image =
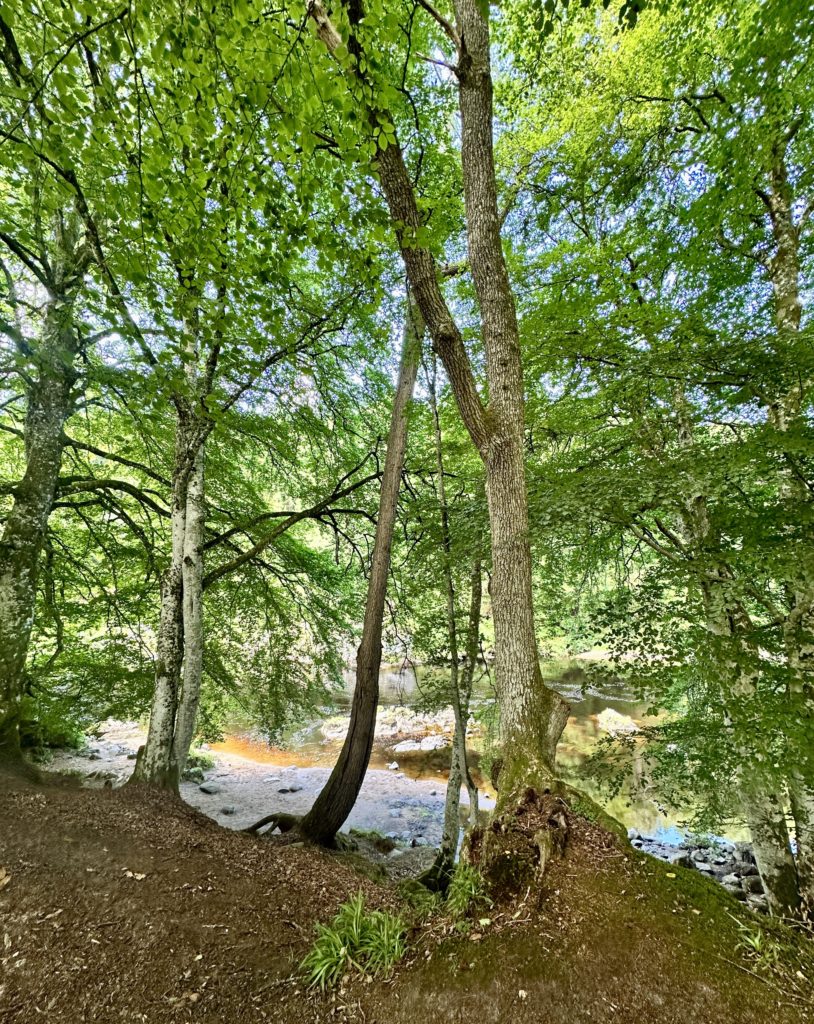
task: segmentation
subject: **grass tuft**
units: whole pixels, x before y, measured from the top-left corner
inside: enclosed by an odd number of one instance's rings
[[[405,925],[401,918],[382,911],[365,911],[363,893],[358,893],[340,908],[330,925],[317,924],[317,938],[301,965],[310,986],[324,990],[333,986],[344,976],[352,971],[371,976],[388,972],[406,951]]]

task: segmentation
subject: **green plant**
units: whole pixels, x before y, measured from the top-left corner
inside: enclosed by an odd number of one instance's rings
[[[446,906],[452,917],[456,919],[461,919],[479,909],[484,909],[492,906],[492,901],[489,896],[485,881],[480,873],[470,865],[459,863],[454,873],[447,892]]]
[[[379,910],[365,911],[363,893],[358,893],[340,908],[330,925],[317,924],[317,938],[301,965],[310,986],[325,989],[333,986],[352,969],[370,976],[388,971],[406,953],[405,925],[401,918]]]
[[[760,926],[741,921],[731,915],[737,926],[740,936],[735,948],[740,951],[758,967],[766,969],[772,969],[781,958],[782,949],[780,943]]]
[[[186,765],[187,769],[199,768],[205,771],[212,769],[215,764],[215,758],[211,753],[198,749],[192,748],[188,755]]]
[[[441,895],[437,892],[431,891],[415,879],[407,879],[398,886],[398,893],[410,909],[410,917],[413,922],[418,923],[425,921],[429,918],[439,909],[443,902]]]

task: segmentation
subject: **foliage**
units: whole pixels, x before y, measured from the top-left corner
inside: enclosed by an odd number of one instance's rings
[[[446,908],[455,920],[461,920],[475,915],[481,911],[490,908],[492,904],[485,881],[480,873],[472,866],[459,861],[456,867],[451,879],[446,896]]]
[[[380,910],[365,911],[363,894],[359,893],[340,908],[330,925],[317,924],[317,939],[301,965],[310,986],[324,990],[334,986],[347,974],[353,971],[370,976],[386,973],[401,959],[406,951],[404,922],[399,918]]]

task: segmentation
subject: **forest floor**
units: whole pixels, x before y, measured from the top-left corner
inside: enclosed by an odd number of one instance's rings
[[[0,774],[0,880],[0,974],[0,1023],[115,1024],[239,1024],[341,1020],[378,1024],[415,1024],[420,1021],[567,1024],[598,1021],[651,1024],[798,1024],[814,1020],[814,944],[749,913],[718,886],[694,872],[671,867],[637,853],[587,819],[572,815],[572,835],[565,858],[554,862],[539,889],[489,911],[490,922],[459,935],[440,917],[411,933],[409,955],[387,980],[349,980],[336,994],[324,996],[307,990],[297,967],[312,940],[316,921],[328,921],[343,901],[362,890],[368,906],[401,910],[397,889],[358,872],[351,858],[229,831],[187,805],[135,789],[99,790],[52,782],[48,786]],[[744,952],[740,922],[764,935],[763,962]]]

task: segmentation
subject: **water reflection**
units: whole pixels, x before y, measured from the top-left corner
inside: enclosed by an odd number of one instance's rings
[[[676,827],[681,817],[658,805],[644,785],[640,763],[634,757],[632,777],[619,795],[609,799],[585,774],[582,767],[608,732],[633,730],[654,720],[647,715],[647,705],[626,694],[623,684],[594,666],[564,662],[546,662],[542,665],[544,678],[571,703],[571,713],[557,754],[563,776],[577,783],[622,823],[648,833]],[[271,747],[260,738],[242,733],[231,734],[213,748],[273,766],[332,767],[342,745],[341,727],[326,737],[321,730],[329,715],[325,715],[291,737],[283,747]],[[396,738],[377,737],[369,767],[382,770],[397,760],[399,771],[412,778],[447,779],[450,747],[434,750],[415,750],[393,754]],[[380,672],[380,705],[384,708],[419,707],[426,701],[428,671],[421,669],[418,681],[412,666],[385,665]],[[486,796],[495,796],[487,778],[477,770],[484,737],[477,732],[469,740],[476,782]],[[344,687],[335,694],[340,716],[349,709],[354,683],[353,670],[345,672]],[[472,702],[482,705],[494,697],[489,678],[485,673],[477,682]]]

